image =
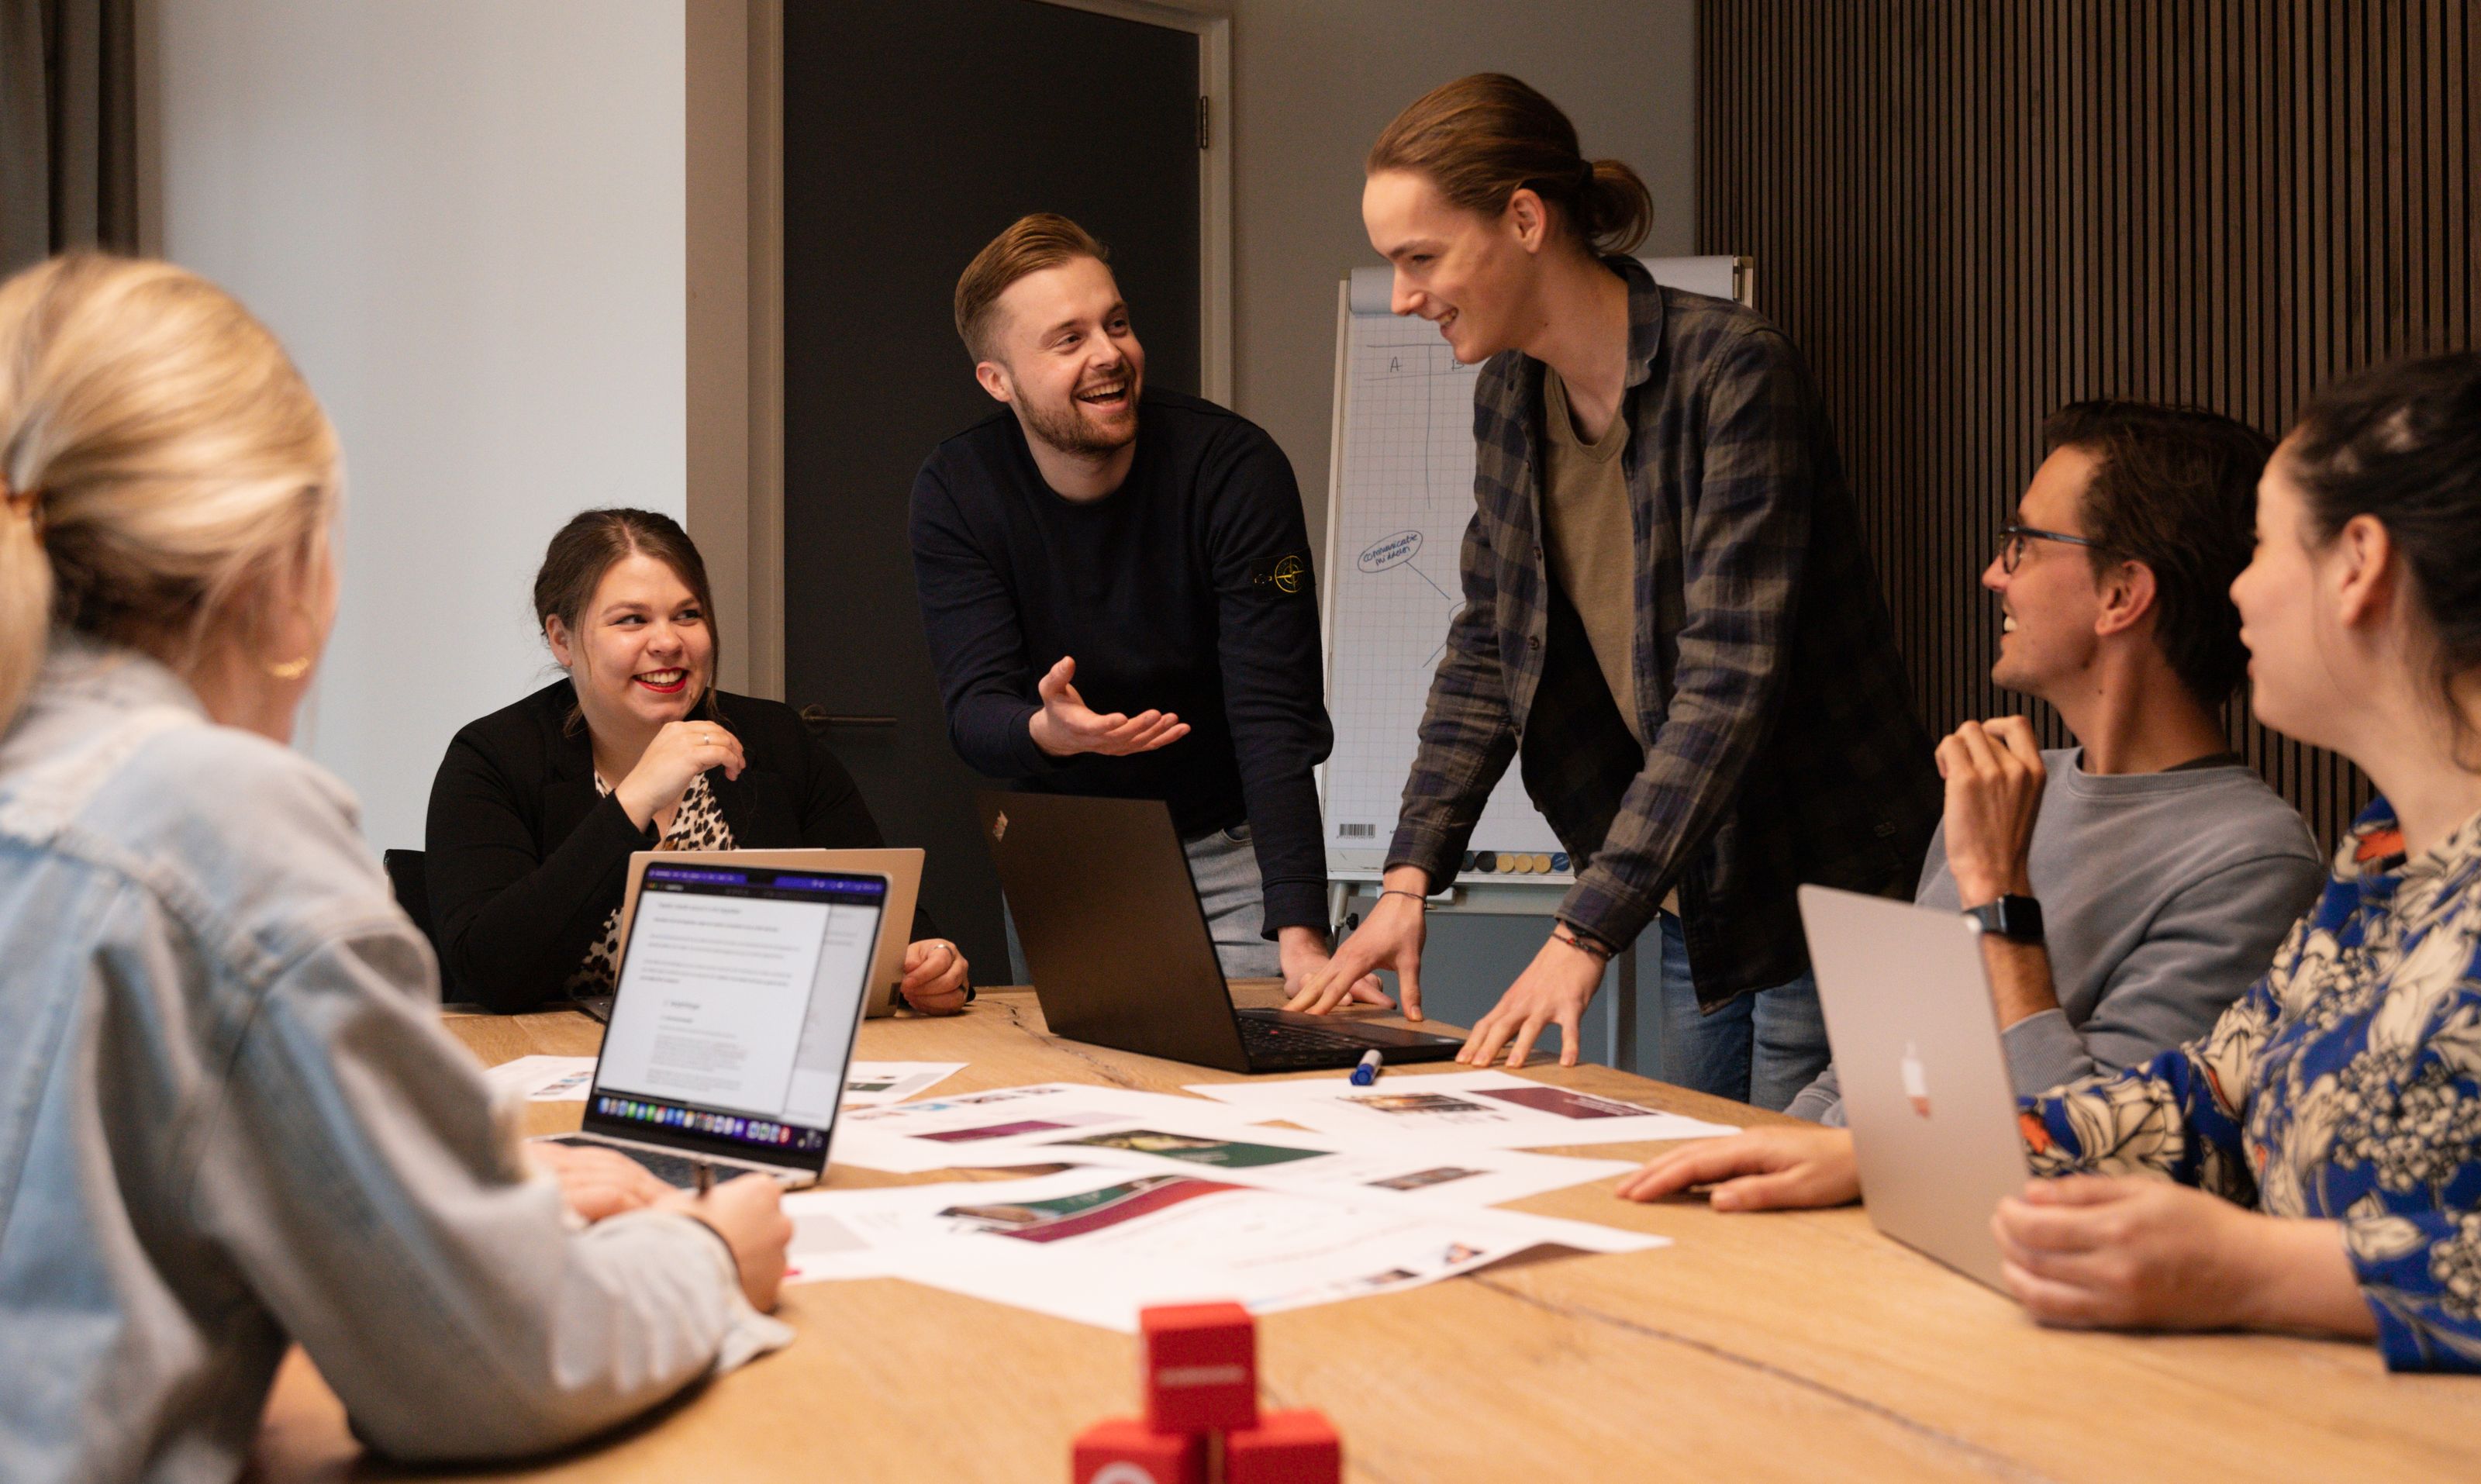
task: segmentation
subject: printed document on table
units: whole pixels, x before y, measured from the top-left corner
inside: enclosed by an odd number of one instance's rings
[[[593,1080],[596,1058],[591,1056],[565,1056],[534,1054],[516,1058],[484,1070],[495,1098],[517,1097],[535,1102],[586,1102]]]
[[[1186,1138],[1218,1143],[1233,1134],[1264,1140],[1272,1131],[1249,1129],[1245,1116],[1223,1105],[1199,1099],[1070,1083],[1046,1083],[919,1101],[853,1111],[838,1121],[831,1157],[834,1161],[897,1173],[1049,1163],[1129,1162],[1111,1156],[1169,1157]],[[1181,1163],[1214,1163],[1213,1151],[1197,1150]],[[1158,1136],[1144,1141],[1104,1138],[1144,1130]],[[1308,1147],[1323,1154],[1330,1146],[1312,1135]]]
[[[1606,1227],[1494,1211],[1458,1211],[1423,1203],[1336,1198],[1188,1173],[1082,1169],[1022,1181],[800,1193],[785,1200],[797,1227],[791,1263],[797,1280],[890,1275],[1103,1327],[1133,1332],[1140,1307],[1183,1299],[1235,1297],[1258,1314],[1422,1286],[1543,1244],[1601,1253],[1665,1246],[1665,1238]]]
[[[877,1106],[907,1101],[965,1067],[967,1063],[854,1060],[848,1065],[841,1106],[847,1108]]]
[[[1709,1123],[1617,1099],[1588,1094],[1491,1070],[1459,1074],[1393,1076],[1368,1086],[1354,1086],[1343,1079],[1196,1084],[1188,1089],[1242,1109],[1251,1119],[1284,1119],[1359,1147],[1373,1133],[1457,1144],[1512,1149],[1706,1137],[1738,1132],[1737,1128]]]
[[[1388,1139],[1379,1151],[1350,1150],[1334,1159],[1251,1169],[1227,1170],[1222,1177],[1337,1197],[1422,1202],[1462,1208],[1488,1207],[1624,1174],[1638,1167],[1634,1161],[1583,1159],[1448,1144],[1421,1144]],[[1288,1131],[1266,1130],[1266,1134],[1291,1139],[1301,1137]],[[1355,1141],[1366,1146],[1380,1142],[1365,1138]]]

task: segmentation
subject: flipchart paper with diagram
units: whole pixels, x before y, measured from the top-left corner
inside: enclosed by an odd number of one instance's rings
[[[1382,866],[1418,741],[1418,727],[1452,618],[1462,606],[1458,555],[1474,510],[1474,393],[1479,367],[1459,365],[1434,325],[1388,313],[1390,270],[1355,269],[1340,297],[1335,454],[1331,472],[1324,572],[1327,697],[1336,734],[1333,751],[1321,773],[1329,869],[1369,871]],[[1476,851],[1551,854],[1562,848],[1553,829],[1530,804],[1512,762],[1493,793],[1468,846]],[[1741,259],[1644,259],[1659,282],[1730,297]]]

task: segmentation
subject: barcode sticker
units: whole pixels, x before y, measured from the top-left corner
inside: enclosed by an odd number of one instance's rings
[[[1365,822],[1339,822],[1336,826],[1338,837],[1342,839],[1374,839],[1376,824]]]

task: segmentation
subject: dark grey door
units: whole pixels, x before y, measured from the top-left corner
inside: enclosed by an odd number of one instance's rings
[[[997,881],[978,834],[970,794],[978,781],[950,746],[917,607],[906,531],[906,497],[918,467],[934,444],[997,409],[977,385],[952,324],[953,283],[972,254],[1020,214],[1046,209],[1073,217],[1109,246],[1156,384],[1194,392],[1199,384],[1198,49],[1195,35],[1029,0],[799,0],[783,8],[786,668],[787,699],[842,720],[826,732],[891,842],[928,849],[924,902],[989,984],[1007,978]]]

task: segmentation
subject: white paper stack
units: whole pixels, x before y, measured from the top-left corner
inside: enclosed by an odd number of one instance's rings
[[[1419,1287],[1541,1245],[1606,1253],[1665,1246],[1665,1238],[1601,1226],[1412,1198],[1293,1188],[1263,1166],[1248,1171],[1079,1169],[1027,1180],[800,1193],[785,1201],[797,1228],[792,1256],[793,1281],[891,1276],[1108,1328],[1134,1332],[1138,1310],[1152,1303],[1232,1297],[1260,1314]]]

